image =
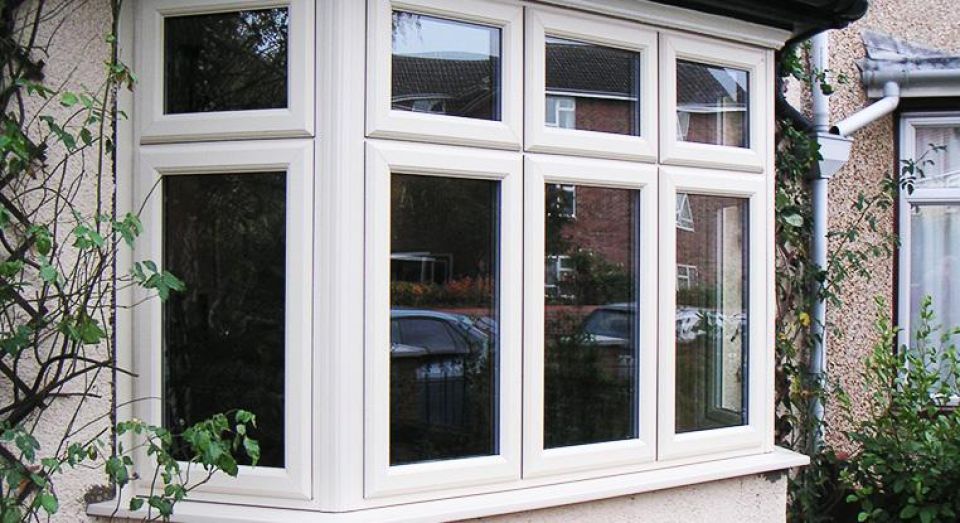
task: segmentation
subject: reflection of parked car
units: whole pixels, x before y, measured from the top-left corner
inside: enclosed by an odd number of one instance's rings
[[[393,358],[430,356],[479,354],[485,355],[490,339],[489,333],[496,332],[491,320],[484,318],[477,322],[465,315],[440,312],[422,309],[392,309],[391,314],[391,354]]]
[[[630,338],[631,327],[634,317],[635,305],[628,303],[615,303],[599,306],[585,319],[581,327],[581,332],[589,337],[591,343],[601,346],[625,346]],[[706,334],[710,319],[716,324],[720,324],[724,317],[716,311],[695,307],[679,306],[676,315],[676,331],[677,339],[682,342],[690,342]],[[723,322],[726,328],[742,329],[746,315],[737,314]]]
[[[409,400],[397,405],[394,419],[455,427],[467,423],[471,390],[468,375],[477,372],[486,360],[492,337],[496,331],[495,321],[482,318],[476,321],[465,315],[421,309],[397,309],[391,311],[391,391]]]

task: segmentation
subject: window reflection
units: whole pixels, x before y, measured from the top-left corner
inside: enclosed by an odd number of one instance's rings
[[[632,135],[639,135],[640,53],[552,37],[546,37],[546,126]]]
[[[544,447],[549,448],[627,439],[637,436],[637,346],[636,233],[638,202],[637,193],[633,190],[548,184],[546,188],[545,346]],[[569,195],[576,194],[574,213],[570,210]]]
[[[262,446],[261,466],[282,467],[284,463],[284,415],[285,173],[246,173],[235,175],[171,175],[163,178],[163,266],[186,282],[186,291],[172,294],[163,305],[164,425],[177,432],[214,414],[241,408],[255,413],[259,424],[250,433]]]
[[[392,15],[392,109],[500,121],[500,46],[501,32],[499,28],[444,19],[402,11],[394,11]]]
[[[677,228],[677,258],[678,270],[676,338],[676,431],[685,432],[746,424],[746,358],[748,342],[747,249],[748,199],[687,194],[686,198],[697,226],[695,230]]]
[[[391,214],[391,436],[390,460],[393,465],[408,463],[495,454],[497,429],[498,332],[496,307],[499,182],[396,174],[392,175]]]
[[[287,108],[287,82],[288,10],[283,8],[210,14],[166,17],[164,23],[165,91],[164,107],[166,114],[280,108]]]
[[[677,138],[682,141],[749,148],[748,107],[748,71],[710,65],[682,60],[677,60]]]

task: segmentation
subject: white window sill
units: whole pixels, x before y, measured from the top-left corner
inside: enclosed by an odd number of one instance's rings
[[[375,521],[390,522],[457,520],[539,509],[597,500],[744,476],[777,471],[808,465],[809,457],[779,448],[770,453],[681,466],[670,468],[525,489],[340,513],[192,502],[186,501],[178,505],[172,521],[204,523],[241,522],[280,522],[347,523]],[[88,515],[110,517],[116,508],[115,502],[104,502],[88,506]],[[116,513],[116,517],[142,518],[146,513],[121,510]]]

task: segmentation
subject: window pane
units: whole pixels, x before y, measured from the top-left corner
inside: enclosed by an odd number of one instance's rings
[[[164,267],[185,281],[186,291],[172,294],[163,306],[164,364],[164,425],[178,431],[219,412],[242,408],[256,414],[259,424],[250,433],[262,446],[261,466],[284,466],[284,304],[285,282],[285,173],[247,173],[235,175],[174,175],[163,177]]]
[[[544,447],[550,448],[627,439],[637,437],[638,317],[635,263],[638,195],[633,190],[576,186],[576,213],[571,215],[565,202],[572,186],[548,184],[546,188],[545,361]]]
[[[936,315],[936,323],[946,328],[960,327],[960,285],[957,286],[956,277],[960,272],[960,244],[957,240],[960,236],[960,205],[932,205],[912,206],[910,222],[910,257],[910,308],[912,331],[921,322],[919,317],[921,301],[925,296],[931,296],[933,311]]]
[[[500,120],[500,91],[501,87],[500,58],[501,32],[499,28],[444,19],[402,11],[394,11],[392,25],[393,30],[392,85],[392,109],[492,120]]]
[[[164,22],[165,90],[165,114],[281,108],[287,107],[288,8],[275,8],[200,15],[167,17]]]
[[[920,166],[923,170],[923,176],[916,179],[915,186],[919,188],[960,188],[960,126],[949,126],[927,127],[916,127],[916,156],[915,160],[920,161],[920,157],[927,155],[923,158],[932,160],[932,164],[928,163]],[[932,150],[932,146],[941,147],[944,149]]]
[[[697,63],[683,60],[677,60],[677,119],[678,139],[682,141],[749,148],[749,138],[748,71]]]
[[[676,431],[683,432],[742,425],[746,423],[748,323],[747,250],[748,199],[689,194],[687,198],[697,226],[695,230],[677,229],[677,248],[678,280],[685,275],[688,282],[677,287],[676,350]]]
[[[547,125],[564,128],[632,135],[640,135],[640,106],[638,102],[640,94],[640,53],[551,37],[546,38],[546,65]]]
[[[391,437],[390,460],[393,465],[408,463],[496,454],[498,351],[496,292],[497,286],[499,184],[493,181],[396,174],[392,176],[391,219]]]

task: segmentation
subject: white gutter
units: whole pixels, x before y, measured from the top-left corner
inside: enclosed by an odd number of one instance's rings
[[[876,120],[894,111],[899,104],[900,98],[900,87],[898,83],[892,80],[886,82],[883,88],[884,97],[872,104],[838,123],[831,128],[831,133],[843,136],[848,136]]]
[[[896,81],[888,81],[884,86],[884,98],[861,110],[831,127],[829,123],[829,98],[821,89],[820,82],[814,74],[811,84],[813,112],[814,136],[819,145],[821,158],[811,179],[812,218],[811,262],[818,271],[826,270],[828,259],[828,184],[831,177],[847,162],[852,144],[851,134],[895,110],[899,103],[900,90]],[[816,297],[812,309],[811,329],[812,343],[808,371],[810,377],[822,392],[827,364],[826,321],[826,302],[822,295],[823,285],[818,279],[813,290]],[[814,421],[811,437],[813,454],[823,447],[824,440],[824,407],[820,394],[814,394],[810,406],[810,411]],[[829,37],[825,31],[812,37],[812,50],[813,66],[817,72],[827,71],[829,67]]]

